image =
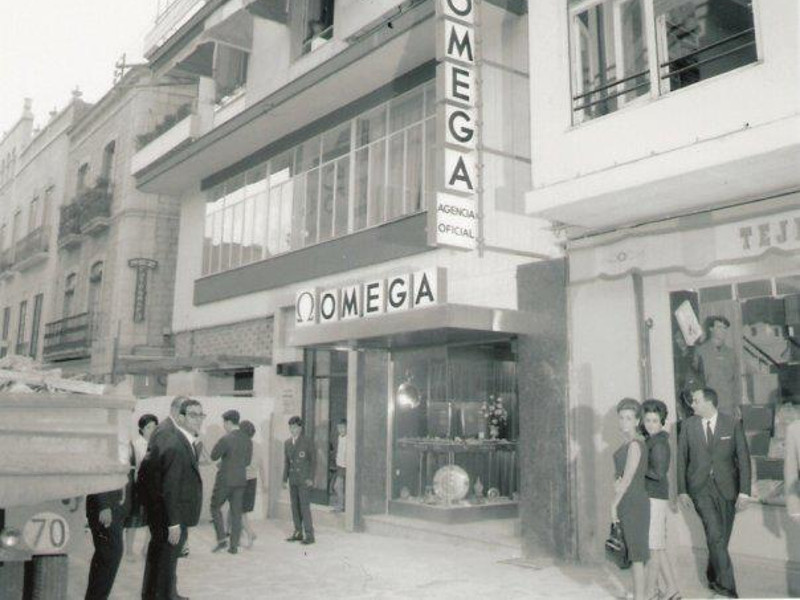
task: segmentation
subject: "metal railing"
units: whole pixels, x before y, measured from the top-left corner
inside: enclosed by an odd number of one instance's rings
[[[87,312],[45,324],[43,356],[46,360],[58,354],[68,353],[74,356],[86,356],[90,355],[92,337],[91,332],[91,314]]]
[[[0,252],[0,273],[8,271],[13,267],[14,263],[14,247],[11,247]]]
[[[60,211],[59,232],[58,237],[60,241],[67,236],[75,234],[80,234],[80,205],[76,202],[60,206]]]
[[[80,208],[80,219],[81,229],[94,218],[101,217],[109,217],[111,213],[111,204],[113,197],[112,189],[110,185],[106,185],[102,186],[98,185],[84,193],[78,201]]]
[[[19,241],[17,242],[15,250],[15,259],[17,263],[25,260],[38,253],[48,252],[49,246],[49,228],[41,226],[32,231]]]
[[[755,46],[755,41],[754,28],[749,28],[739,32],[670,60],[663,62],[659,65],[661,69],[669,68],[674,65],[679,67],[677,68],[664,72],[659,76],[663,79],[679,75],[684,72],[698,67],[705,64],[717,61],[751,46]],[[742,43],[735,47],[728,50],[707,58],[697,60],[693,60],[703,53],[721,46],[745,36],[750,36],[751,39]],[[685,66],[686,61],[694,61],[689,64]]]

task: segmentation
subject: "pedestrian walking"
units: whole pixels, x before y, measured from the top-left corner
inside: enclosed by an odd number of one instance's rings
[[[223,427],[227,433],[215,444],[210,455],[212,461],[219,460],[210,506],[217,542],[212,551],[217,552],[227,548],[229,553],[234,554],[238,553],[242,524],[242,508],[246,482],[246,469],[252,458],[252,442],[249,436],[239,428],[240,414],[235,409],[223,412]],[[228,541],[221,508],[227,501],[229,509],[230,543]]]
[[[709,555],[707,570],[708,587],[716,593],[728,597],[738,597],[733,568],[728,550],[736,511],[745,508],[750,493],[751,483],[750,456],[741,421],[717,410],[718,400],[716,392],[711,387],[692,392],[692,405],[695,415],[685,421],[679,436],[678,453],[678,491],[681,504],[687,509],[694,506],[704,526]]]
[[[668,600],[677,600],[681,599],[673,566],[666,548],[666,527],[669,504],[669,486],[668,475],[671,458],[668,433],[664,428],[668,413],[667,405],[660,400],[648,399],[642,405],[642,423],[645,434],[645,441],[647,449],[648,465],[645,477],[646,490],[650,499],[650,516],[649,539],[650,561],[648,562],[646,594],[647,598],[662,598]],[[658,587],[659,576],[664,584],[663,593]]]
[[[88,495],[86,499],[86,514],[94,545],[94,552],[91,560],[85,600],[106,600],[110,595],[123,554],[123,521],[125,514],[122,489],[107,492]]]
[[[251,460],[247,467],[246,474],[247,479],[243,501],[242,514],[242,532],[248,537],[244,547],[251,548],[257,537],[257,536],[250,523],[249,514],[254,510],[256,493],[259,479],[263,482],[267,480],[262,472],[263,466],[263,461],[261,455],[261,447],[257,442],[253,441],[252,456]],[[256,430],[254,424],[248,420],[242,420],[240,423],[240,429],[247,434],[250,439],[254,440]],[[262,491],[266,491],[262,485]]]
[[[309,494],[313,484],[314,462],[314,447],[310,440],[303,435],[303,421],[299,416],[294,416],[289,419],[290,438],[285,442],[285,458],[283,478],[284,487],[289,486],[294,530],[291,536],[286,540],[290,542],[299,541],[306,546],[315,542]]]
[[[139,436],[131,442],[131,469],[127,490],[130,503],[130,510],[124,522],[124,531],[125,555],[128,561],[134,561],[135,557],[133,549],[137,530],[146,526],[145,502],[142,497],[143,492],[139,490],[137,479],[138,471],[143,459],[146,454],[149,441],[158,424],[158,420],[155,415],[147,413],[140,417],[137,424]],[[145,541],[142,554],[146,554],[147,541]]]
[[[193,443],[205,416],[199,401],[189,398],[183,398],[176,418],[170,417],[171,425],[158,428],[150,441],[147,453],[140,468],[139,480],[147,482],[146,496],[148,503],[146,507],[151,538],[149,543],[143,581],[142,600],[171,600],[184,598],[177,593],[177,561],[187,536],[188,527],[196,526],[200,517],[202,498],[202,484],[196,452]]]
[[[649,559],[650,502],[645,485],[645,475],[648,463],[646,447],[639,432],[641,416],[641,404],[632,398],[624,398],[616,405],[620,431],[625,441],[613,455],[615,470],[614,498],[611,510],[612,522],[620,523],[628,550],[628,557],[632,564],[635,600],[645,600],[645,564]]]

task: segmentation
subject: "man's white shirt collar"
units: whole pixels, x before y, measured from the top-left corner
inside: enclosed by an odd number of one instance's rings
[[[704,434],[710,422],[711,430],[714,434],[716,432],[716,428],[717,418],[720,412],[716,411],[713,417],[707,418],[702,418],[702,422],[704,430]]]
[[[193,434],[179,425],[175,422],[176,428],[185,436],[191,447],[193,447],[194,441],[195,439]]]

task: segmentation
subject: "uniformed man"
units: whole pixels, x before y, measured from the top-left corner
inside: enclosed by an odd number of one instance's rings
[[[294,526],[294,532],[286,541],[292,542],[299,541],[305,545],[313,544],[315,540],[309,500],[309,494],[313,484],[314,462],[314,447],[310,440],[303,435],[303,420],[297,416],[293,416],[288,420],[291,437],[285,441],[285,461],[283,477],[284,489],[288,483]]]

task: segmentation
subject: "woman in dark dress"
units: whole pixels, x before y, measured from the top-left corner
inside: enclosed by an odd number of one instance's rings
[[[650,502],[645,485],[645,475],[648,463],[646,447],[639,432],[641,412],[640,402],[630,398],[625,398],[616,405],[620,429],[625,441],[614,454],[615,474],[615,494],[611,510],[612,521],[621,523],[632,566],[635,600],[645,600],[645,590],[646,586],[644,565],[649,559]]]
[[[649,544],[651,559],[647,571],[647,593],[649,598],[660,597],[669,600],[677,600],[681,598],[677,585],[673,566],[666,548],[666,526],[669,497],[669,489],[668,474],[671,457],[668,433],[664,429],[668,411],[667,406],[661,400],[649,399],[642,404],[643,419],[642,428],[646,436],[645,441],[648,451],[648,465],[645,482],[650,501],[651,517],[650,521]],[[660,575],[666,590],[663,594],[658,591],[658,579]]]

